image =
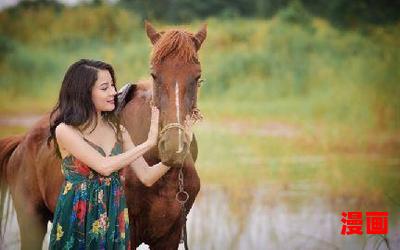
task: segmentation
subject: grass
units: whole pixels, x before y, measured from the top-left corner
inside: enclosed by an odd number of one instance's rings
[[[307,24],[296,24],[285,22],[279,15],[269,20],[245,19],[220,20],[212,18],[208,19],[208,37],[200,52],[204,77],[207,81],[202,90],[202,99],[211,103],[220,101],[228,115],[235,116],[239,115],[263,119],[268,115],[298,122],[314,121],[337,125],[345,124],[351,126],[356,125],[365,129],[397,130],[400,126],[400,88],[397,83],[400,78],[397,68],[400,61],[399,26],[371,27],[362,31],[344,31],[336,29],[323,19],[314,18]],[[12,49],[4,55],[0,65],[0,85],[4,91],[1,96],[0,114],[16,112],[42,112],[45,105],[52,106],[56,99],[63,74],[71,63],[81,58],[92,58],[104,60],[111,63],[116,69],[119,86],[127,82],[135,81],[149,75],[148,59],[150,54],[150,44],[140,24],[132,18],[131,30],[120,29],[111,42],[104,38],[103,32],[95,36],[98,27],[94,20],[88,21],[93,30],[90,36],[77,38],[72,37],[67,42],[56,35],[63,37],[62,29],[54,24],[52,36],[45,36],[47,31],[37,27],[41,40],[15,41],[11,39]],[[98,10],[86,9],[76,12],[77,20],[82,13],[99,13],[106,15],[107,8]],[[194,31],[198,29],[202,22],[194,22],[185,26]],[[162,29],[171,26],[164,24],[156,24],[157,28]],[[26,102],[32,103],[29,110],[25,110]],[[7,107],[10,102],[14,103],[13,107]],[[29,13],[29,17],[35,13]]]

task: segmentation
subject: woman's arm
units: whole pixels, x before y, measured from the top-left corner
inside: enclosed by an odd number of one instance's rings
[[[151,122],[147,141],[121,154],[113,156],[103,156],[89,145],[84,140],[74,128],[63,123],[60,124],[56,127],[55,132],[57,141],[61,147],[80,160],[98,173],[107,176],[131,163],[144,154],[148,150],[157,144],[159,115],[159,111],[157,107],[153,106],[151,108]]]
[[[130,163],[130,166],[134,171],[141,182],[146,186],[150,187],[171,168],[167,166],[160,162],[150,167],[143,157],[144,156],[139,156],[134,162]],[[123,140],[123,151],[126,152],[133,150],[141,145],[135,146],[131,139],[129,134],[126,129],[122,129],[123,133],[122,132]]]
[[[143,157],[144,156],[140,156],[140,157],[130,164],[130,166],[134,171],[142,183],[146,186],[150,187],[171,168],[160,162],[150,167]],[[132,141],[130,136],[126,129],[122,127],[123,134],[123,150],[127,152],[136,148]],[[184,124],[185,129],[185,133],[190,143],[193,137],[193,133],[191,127],[197,122],[190,117],[191,116],[186,116]]]
[[[155,145],[154,140],[149,140],[121,154],[104,157],[84,140],[77,130],[63,123],[61,123],[56,128],[55,133],[59,146],[91,168],[102,175],[107,176],[116,171],[130,164],[141,156],[152,147]]]

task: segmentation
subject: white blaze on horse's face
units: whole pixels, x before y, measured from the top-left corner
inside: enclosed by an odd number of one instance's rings
[[[179,92],[179,84],[177,80],[175,83],[175,103],[176,111],[177,123],[180,124],[180,109]],[[178,129],[178,151],[177,149],[176,153],[181,153],[183,149],[183,146],[181,140],[181,131],[182,130]]]

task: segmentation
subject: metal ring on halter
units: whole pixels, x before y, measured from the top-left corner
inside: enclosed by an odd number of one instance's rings
[[[183,127],[181,124],[177,123],[171,123],[167,124],[161,131],[160,134],[161,135],[167,131],[169,129],[173,128],[177,128],[182,130],[185,131],[184,125]]]
[[[176,193],[176,197],[175,197],[177,201],[181,204],[182,204],[186,203],[189,197],[189,195],[186,191],[182,190],[184,191],[180,191]],[[184,199],[180,199],[180,197],[179,199],[180,195],[182,195]]]

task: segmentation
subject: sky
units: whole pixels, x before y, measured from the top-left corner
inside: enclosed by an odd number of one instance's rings
[[[16,5],[19,1],[20,0],[0,0],[0,9],[2,9],[12,6]]]
[[[5,8],[17,5],[21,0],[0,0],[0,10],[4,9]],[[64,4],[68,6],[72,6],[77,4],[81,2],[92,2],[92,0],[58,0],[56,1]],[[117,2],[119,0],[106,0],[106,2],[113,3]]]

